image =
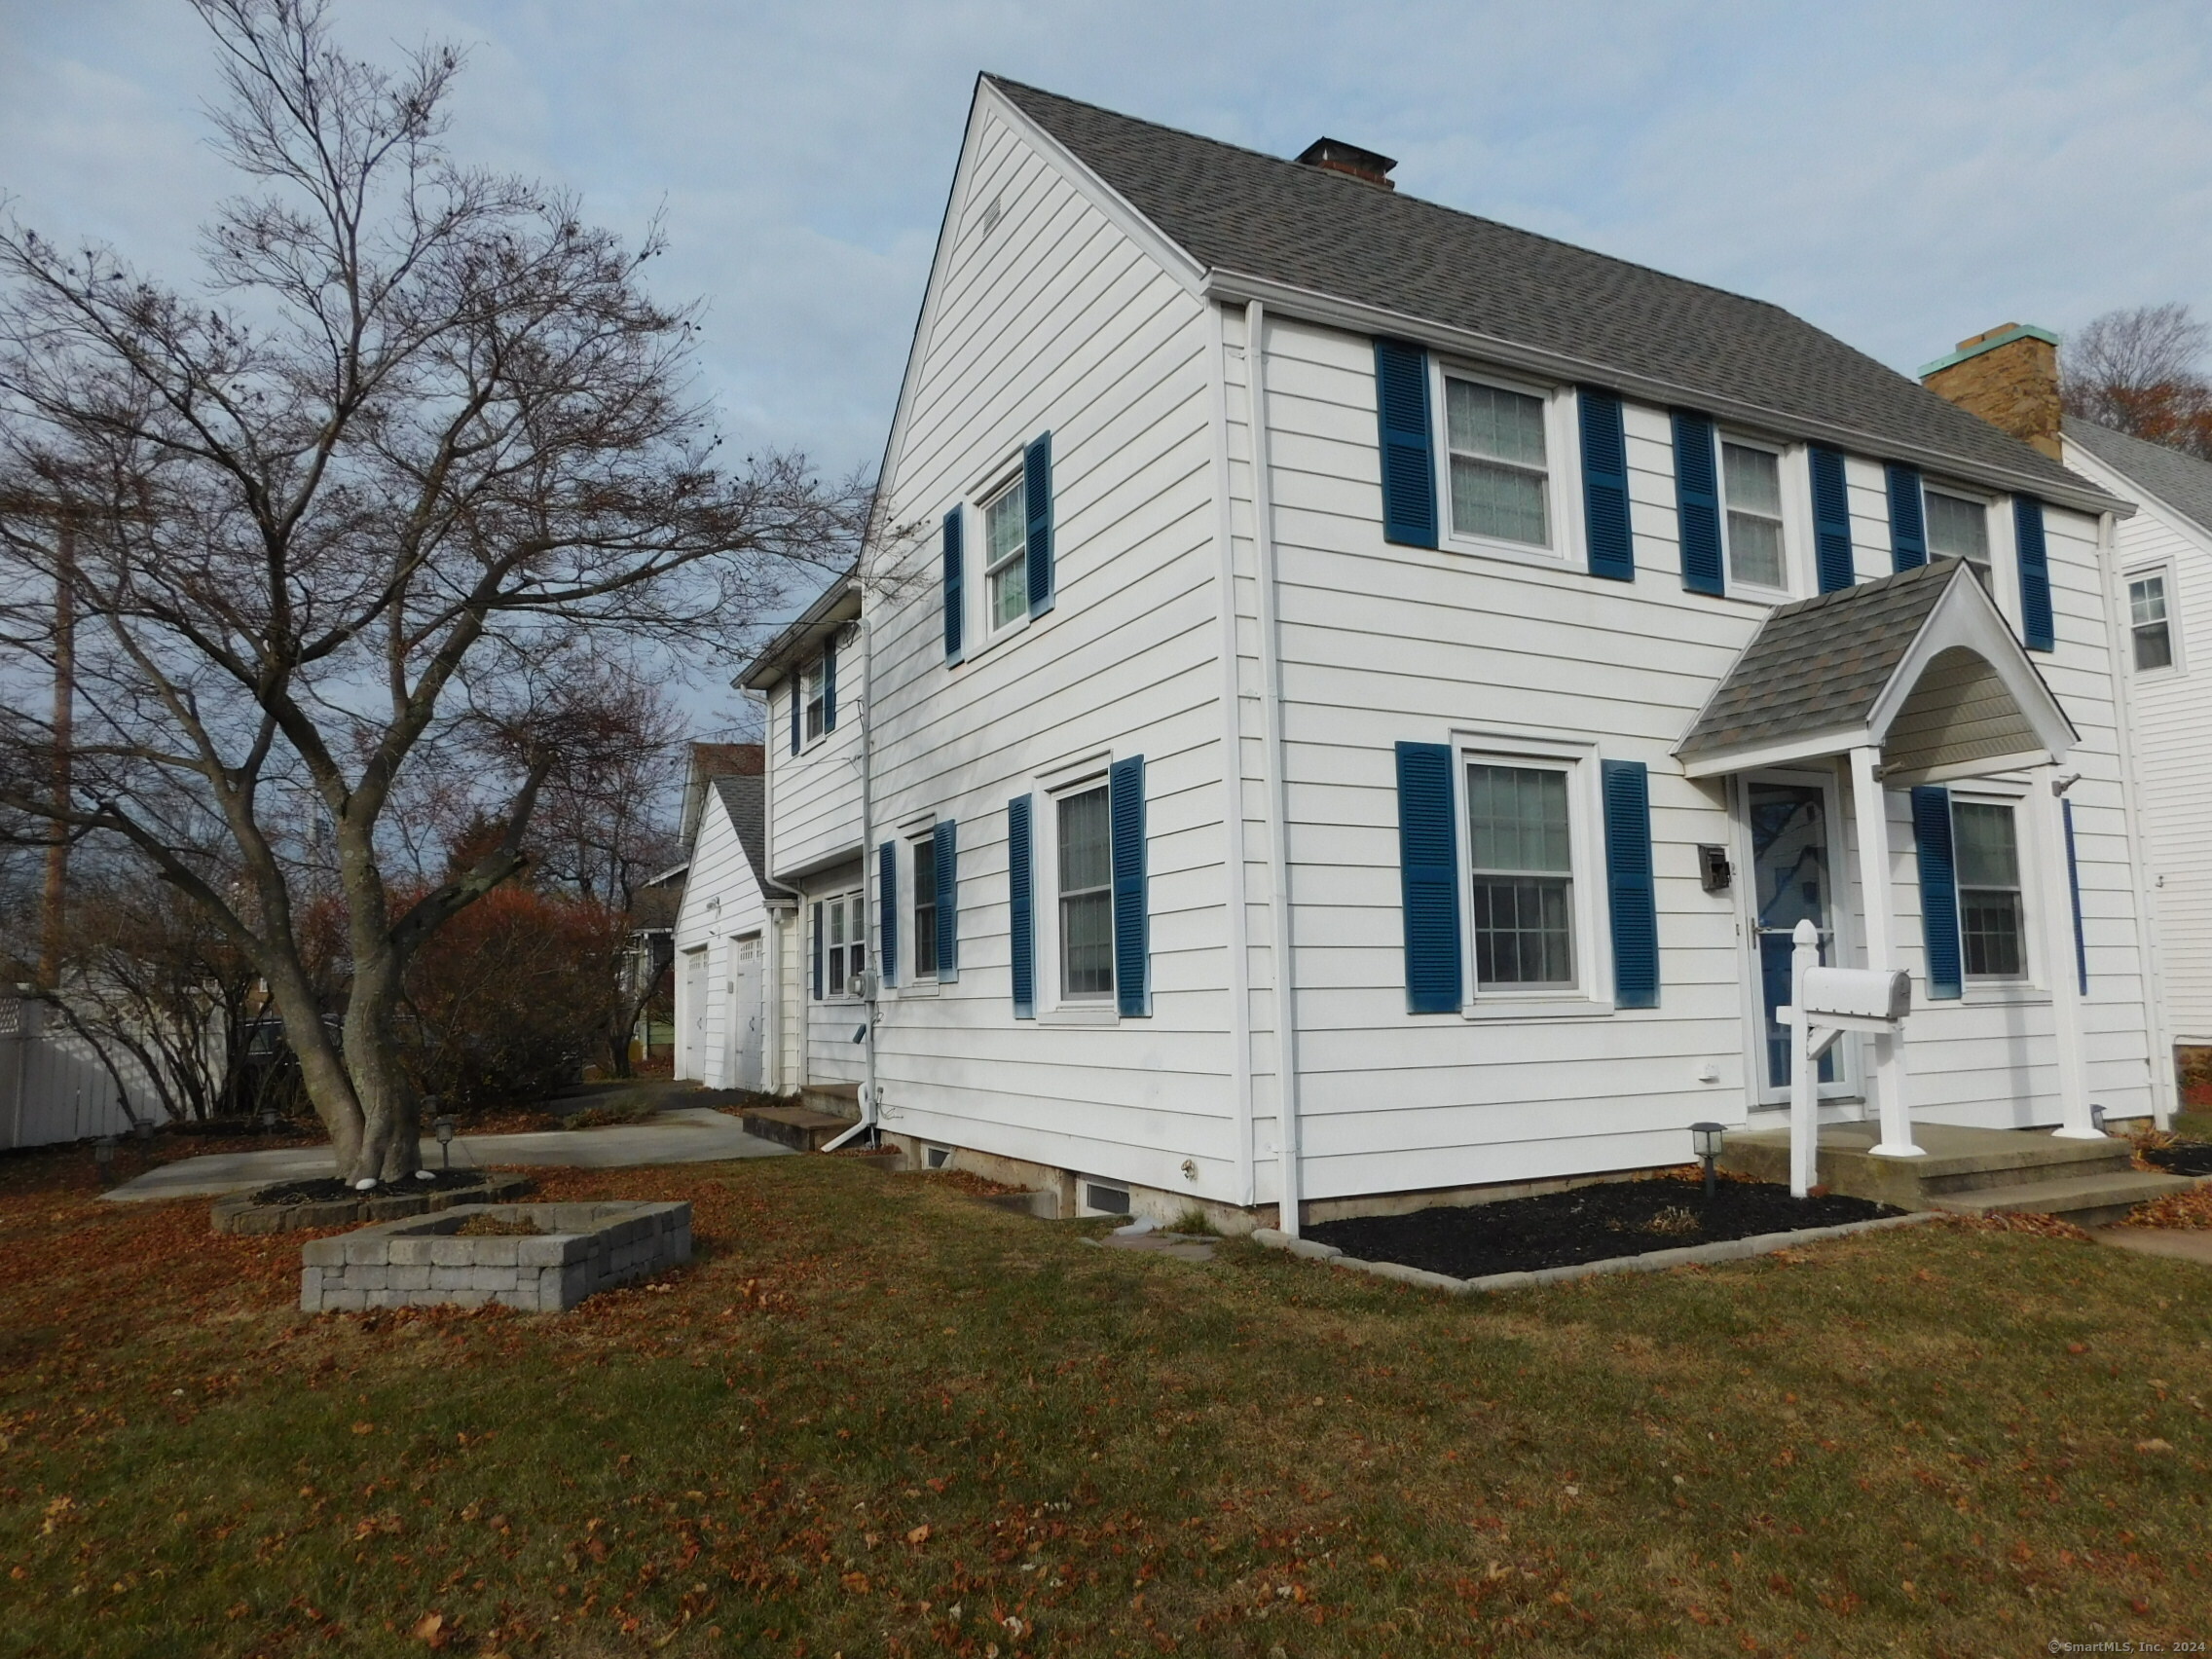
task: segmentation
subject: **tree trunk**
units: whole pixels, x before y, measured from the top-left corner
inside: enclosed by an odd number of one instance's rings
[[[361,1105],[347,1067],[323,1024],[320,1005],[296,962],[272,967],[265,977],[289,1048],[298,1061],[309,1099],[330,1136],[336,1173],[349,1178],[363,1139],[363,1118]]]
[[[345,1025],[347,1063],[363,1118],[363,1135],[347,1169],[347,1180],[399,1181],[411,1177],[420,1166],[420,1109],[415,1088],[397,1061],[392,1024],[401,987],[402,971],[396,951],[387,945],[365,958],[356,955],[354,978]]]

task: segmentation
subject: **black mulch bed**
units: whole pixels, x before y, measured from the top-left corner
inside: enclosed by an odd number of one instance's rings
[[[1667,1177],[1601,1183],[1539,1196],[1468,1206],[1440,1206],[1404,1214],[1341,1220],[1308,1228],[1305,1235],[1357,1259],[1392,1262],[1462,1279],[1574,1265],[1763,1235],[1832,1226],[1904,1213],[1874,1201],[1838,1195],[1794,1198],[1784,1185],[1723,1179],[1708,1200],[1700,1178]]]
[[[429,1180],[418,1175],[391,1182],[382,1182],[367,1191],[357,1191],[349,1183],[335,1176],[283,1182],[260,1189],[251,1194],[251,1202],[262,1205],[317,1203],[356,1198],[366,1200],[460,1190],[483,1185],[489,1177],[480,1169],[427,1171]]]
[[[2145,1160],[2173,1174],[2195,1176],[2212,1175],[2212,1143],[2194,1142],[2182,1142],[2166,1147],[2147,1149],[2141,1154]]]

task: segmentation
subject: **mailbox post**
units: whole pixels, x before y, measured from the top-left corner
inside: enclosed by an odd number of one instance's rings
[[[1822,1055],[1848,1030],[1866,1031],[1896,1039],[1910,1006],[1910,977],[1903,970],[1824,968],[1819,963],[1818,931],[1810,921],[1799,921],[1792,935],[1791,1005],[1776,1013],[1790,1034],[1790,1181],[1792,1196],[1807,1197],[1815,1178],[1818,1137],[1818,1064]]]

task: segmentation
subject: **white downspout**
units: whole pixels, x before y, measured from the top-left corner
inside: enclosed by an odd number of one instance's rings
[[[823,1152],[832,1152],[861,1135],[874,1131],[879,1119],[876,1036],[881,979],[879,911],[870,866],[872,827],[871,764],[872,630],[864,593],[862,613],[857,620],[863,648],[863,669],[859,715],[860,812],[862,940],[873,941],[875,967],[864,975],[864,1079],[861,1091],[861,1122],[824,1146]]]
[[[1227,347],[1223,307],[1209,307],[1212,378],[1210,417],[1213,430],[1220,594],[1225,835],[1225,893],[1233,1108],[1235,1134],[1237,1203],[1249,1209],[1256,1198],[1249,927],[1241,734],[1240,654],[1227,408]]]
[[[786,1016],[783,983],[783,940],[779,910],[768,890],[774,886],[774,787],[776,752],[772,697],[766,692],[743,691],[759,702],[762,712],[762,869],[756,872],[765,914],[766,1029],[763,1034],[762,1087],[765,1093],[780,1095],[784,1090],[784,1023]]]
[[[1262,672],[1266,786],[1269,803],[1271,893],[1271,953],[1273,965],[1278,1129],[1279,1230],[1294,1237],[1299,1236],[1303,1193],[1301,1161],[1294,978],[1292,959],[1292,901],[1287,845],[1287,794],[1276,574],[1272,521],[1272,491],[1265,369],[1265,313],[1261,302],[1253,301],[1246,306],[1246,360],[1253,488],[1254,539],[1259,608],[1259,646]]]
[[[2030,797],[2034,802],[2043,877],[2041,888],[2046,961],[2051,994],[2062,1125],[2053,1132],[2059,1138],[2093,1140],[2106,1138],[2094,1124],[2088,1095],[2076,939],[2067,866],[2062,796],[2079,774],[2064,774],[2056,764],[2033,770]]]

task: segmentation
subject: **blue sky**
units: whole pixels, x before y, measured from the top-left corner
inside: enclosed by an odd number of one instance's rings
[[[2012,318],[2067,329],[2111,307],[2179,298],[2212,315],[2212,33],[2203,5],[1167,3],[1163,0],[903,5],[855,0],[340,0],[345,38],[371,55],[434,36],[469,47],[453,141],[464,154],[580,191],[593,217],[628,230],[662,210],[674,247],[654,278],[665,296],[706,299],[705,374],[734,441],[803,448],[835,469],[873,465],[884,437],[976,72],[981,68],[1278,154],[1326,132],[1395,155],[1406,191],[1778,302],[1906,371],[1969,333]],[[194,223],[226,185],[197,111],[211,82],[200,25],[180,0],[0,0],[0,194],[42,230],[105,236],[140,264],[186,276]]]

